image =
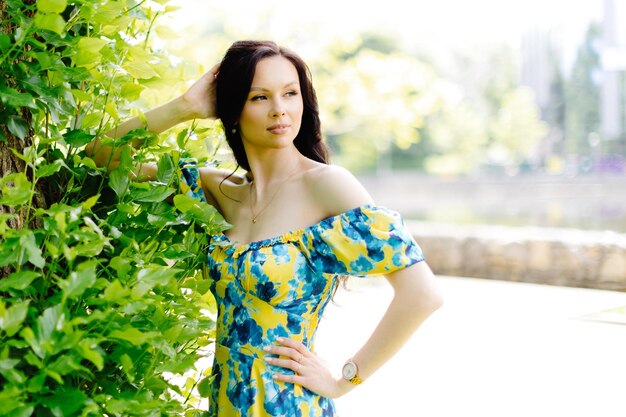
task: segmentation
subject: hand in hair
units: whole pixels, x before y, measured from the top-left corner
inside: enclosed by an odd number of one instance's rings
[[[184,102],[188,107],[192,119],[212,118],[216,118],[215,87],[217,74],[219,71],[219,64],[216,64],[192,85],[182,96]]]

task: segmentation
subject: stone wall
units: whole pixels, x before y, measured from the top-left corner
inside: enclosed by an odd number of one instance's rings
[[[436,274],[464,276],[567,286],[626,291],[626,234],[607,231],[587,231],[571,229],[555,229],[532,227],[512,227],[485,225],[440,224],[427,222],[407,221],[408,226],[425,253],[428,263]]]

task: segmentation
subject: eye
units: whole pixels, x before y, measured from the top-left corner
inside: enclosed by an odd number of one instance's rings
[[[298,91],[292,90],[289,91],[284,94],[287,96],[297,96],[299,94]]]
[[[264,95],[256,95],[251,98],[251,101],[259,101],[267,99],[268,98]]]

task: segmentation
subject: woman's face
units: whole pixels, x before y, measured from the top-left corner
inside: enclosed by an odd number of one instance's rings
[[[298,74],[293,64],[281,55],[265,58],[258,62],[248,95],[239,120],[241,138],[244,144],[263,147],[278,148],[292,144],[300,129],[303,112],[303,102],[301,94]]]

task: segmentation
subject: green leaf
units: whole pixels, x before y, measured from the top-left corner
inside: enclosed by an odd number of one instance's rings
[[[121,95],[129,101],[133,101],[139,98],[141,93],[145,88],[144,86],[134,83],[128,82],[121,85]]]
[[[18,137],[22,140],[28,136],[29,132],[29,127],[27,123],[19,117],[13,115],[9,117],[7,123],[8,130],[14,135]]]
[[[0,198],[0,204],[11,206],[19,206],[28,203],[32,195],[34,194],[31,183],[23,172],[10,174],[0,179],[0,185],[2,192],[2,198]],[[12,183],[12,186],[7,184]]]
[[[40,371],[39,373],[29,379],[27,387],[27,390],[31,392],[37,392],[42,390],[45,382],[47,378],[47,375],[43,372]],[[39,368],[43,367],[43,363],[40,367]]]
[[[132,192],[132,196],[135,201],[144,202],[159,202],[164,200],[172,194],[174,193],[174,190],[164,185],[154,186],[147,190],[137,190]]]
[[[8,416],[16,410],[23,406],[23,402],[21,405],[21,398],[20,398],[22,394],[21,389],[17,386],[10,384],[6,384],[0,392],[0,415],[4,416]]]
[[[58,159],[53,162],[53,163],[40,166],[37,167],[37,172],[36,174],[38,178],[42,178],[47,177],[54,174],[59,171],[62,166],[65,165],[64,160]]]
[[[85,129],[92,128],[96,128],[101,122],[104,116],[102,112],[94,110],[86,114],[80,121],[80,127]]]
[[[210,386],[213,378],[212,376],[208,376],[200,381],[197,385],[197,390],[201,397],[208,398],[210,394]]]
[[[72,146],[77,147],[81,147],[89,143],[97,135],[89,134],[82,130],[68,130],[63,136],[66,143]]]
[[[44,342],[51,339],[51,337],[55,329],[59,324],[59,323],[64,321],[64,317],[62,311],[62,305],[58,304],[57,305],[47,308],[37,320],[37,340]]]
[[[21,255],[20,241],[19,238],[13,238],[11,239],[6,239],[0,246],[0,266],[4,266],[17,263]]]
[[[97,194],[93,196],[82,202],[81,206],[86,210],[91,210],[93,207],[97,202],[100,196],[100,194]]]
[[[14,89],[6,87],[0,87],[0,101],[9,106],[17,108],[22,107],[28,107],[34,109],[36,109],[33,96],[27,93],[21,93]]]
[[[130,290],[122,285],[119,280],[115,279],[111,284],[110,283],[104,291],[101,297],[102,299],[120,304],[124,300],[130,295]]]
[[[0,280],[0,291],[6,291],[10,289],[23,290],[27,288],[32,282],[36,278],[42,276],[38,273],[33,271],[20,271],[12,274],[8,277]]]
[[[34,20],[35,26],[41,29],[49,30],[58,34],[62,35],[65,29],[66,23],[62,16],[56,13],[36,13]]]
[[[131,260],[119,256],[115,256],[110,260],[110,265],[117,273],[118,277],[126,278],[129,274],[130,270],[132,269]]]
[[[188,137],[188,130],[184,129],[177,134],[176,140],[177,144],[180,149],[184,149],[185,147],[186,140]]]
[[[4,309],[3,305],[0,305],[0,312],[5,311],[0,317],[0,329],[3,329],[9,337],[13,336],[19,329],[27,314],[30,300],[26,300],[15,304],[5,310]]]
[[[96,281],[96,271],[97,261],[93,260],[91,261],[83,262],[78,266],[77,270],[72,272],[67,280],[62,281],[58,284],[63,290],[63,295],[65,299],[72,299],[80,297],[85,291],[87,289],[93,286]]]
[[[165,184],[169,184],[173,179],[176,172],[176,168],[173,161],[172,157],[167,154],[163,154],[160,158],[157,164],[157,181]]]
[[[107,41],[103,39],[90,37],[82,37],[78,42],[75,55],[73,57],[73,61],[76,66],[93,65],[99,63],[101,58],[100,51],[107,45]]]
[[[99,349],[98,345],[96,340],[92,339],[85,339],[80,342],[78,346],[78,350],[80,354],[84,359],[88,360],[94,364],[98,370],[102,370],[104,366],[104,360],[98,349]]]
[[[108,185],[112,188],[120,199],[126,192],[128,188],[129,182],[128,174],[125,169],[118,168],[109,173],[109,180]]]
[[[76,165],[81,164],[93,170],[97,170],[99,169],[95,162],[91,158],[87,157],[82,157],[84,158],[80,159]]]
[[[108,338],[121,339],[129,342],[136,346],[139,346],[146,342],[148,338],[147,334],[133,327],[129,327],[123,330],[115,330],[109,333]]]
[[[124,64],[123,67],[133,77],[137,79],[147,79],[155,77],[158,77],[158,73],[154,70],[152,66],[145,62],[136,60],[134,61],[129,61]]]
[[[89,102],[93,100],[93,99],[92,95],[82,90],[76,89],[72,89],[70,90],[73,95],[78,101]]]
[[[76,389],[65,389],[51,396],[42,398],[41,404],[50,409],[50,410],[55,417],[62,417],[69,416],[82,409],[88,398],[83,392]]]
[[[23,405],[16,408],[9,414],[7,414],[7,417],[30,417],[32,416],[34,411],[34,407],[30,405]]]
[[[30,230],[29,230],[20,237],[20,243],[25,251],[28,257],[28,261],[32,264],[39,268],[43,268],[45,265],[45,260],[42,256],[42,252],[41,249],[37,243],[34,233]]]
[[[178,194],[173,199],[175,207],[184,213],[189,215],[201,225],[206,225],[212,223],[219,224],[220,226],[227,227],[228,225],[216,209],[216,208],[204,202],[202,202],[186,195]]]
[[[0,51],[3,52],[7,51],[11,46],[11,39],[9,35],[3,33],[1,34],[0,35]]]
[[[43,12],[62,13],[67,6],[67,0],[37,0],[36,6],[38,10]]]
[[[127,376],[127,377],[130,382],[134,382],[135,376],[135,368],[132,360],[129,355],[128,355],[124,353],[120,357],[120,363],[121,361],[122,368]]]
[[[157,265],[159,266],[151,266],[140,270],[137,275],[138,283],[132,288],[132,294],[135,299],[142,299],[147,292],[158,286],[166,286],[173,282],[177,274],[181,272],[181,269],[172,268],[165,266]]]

